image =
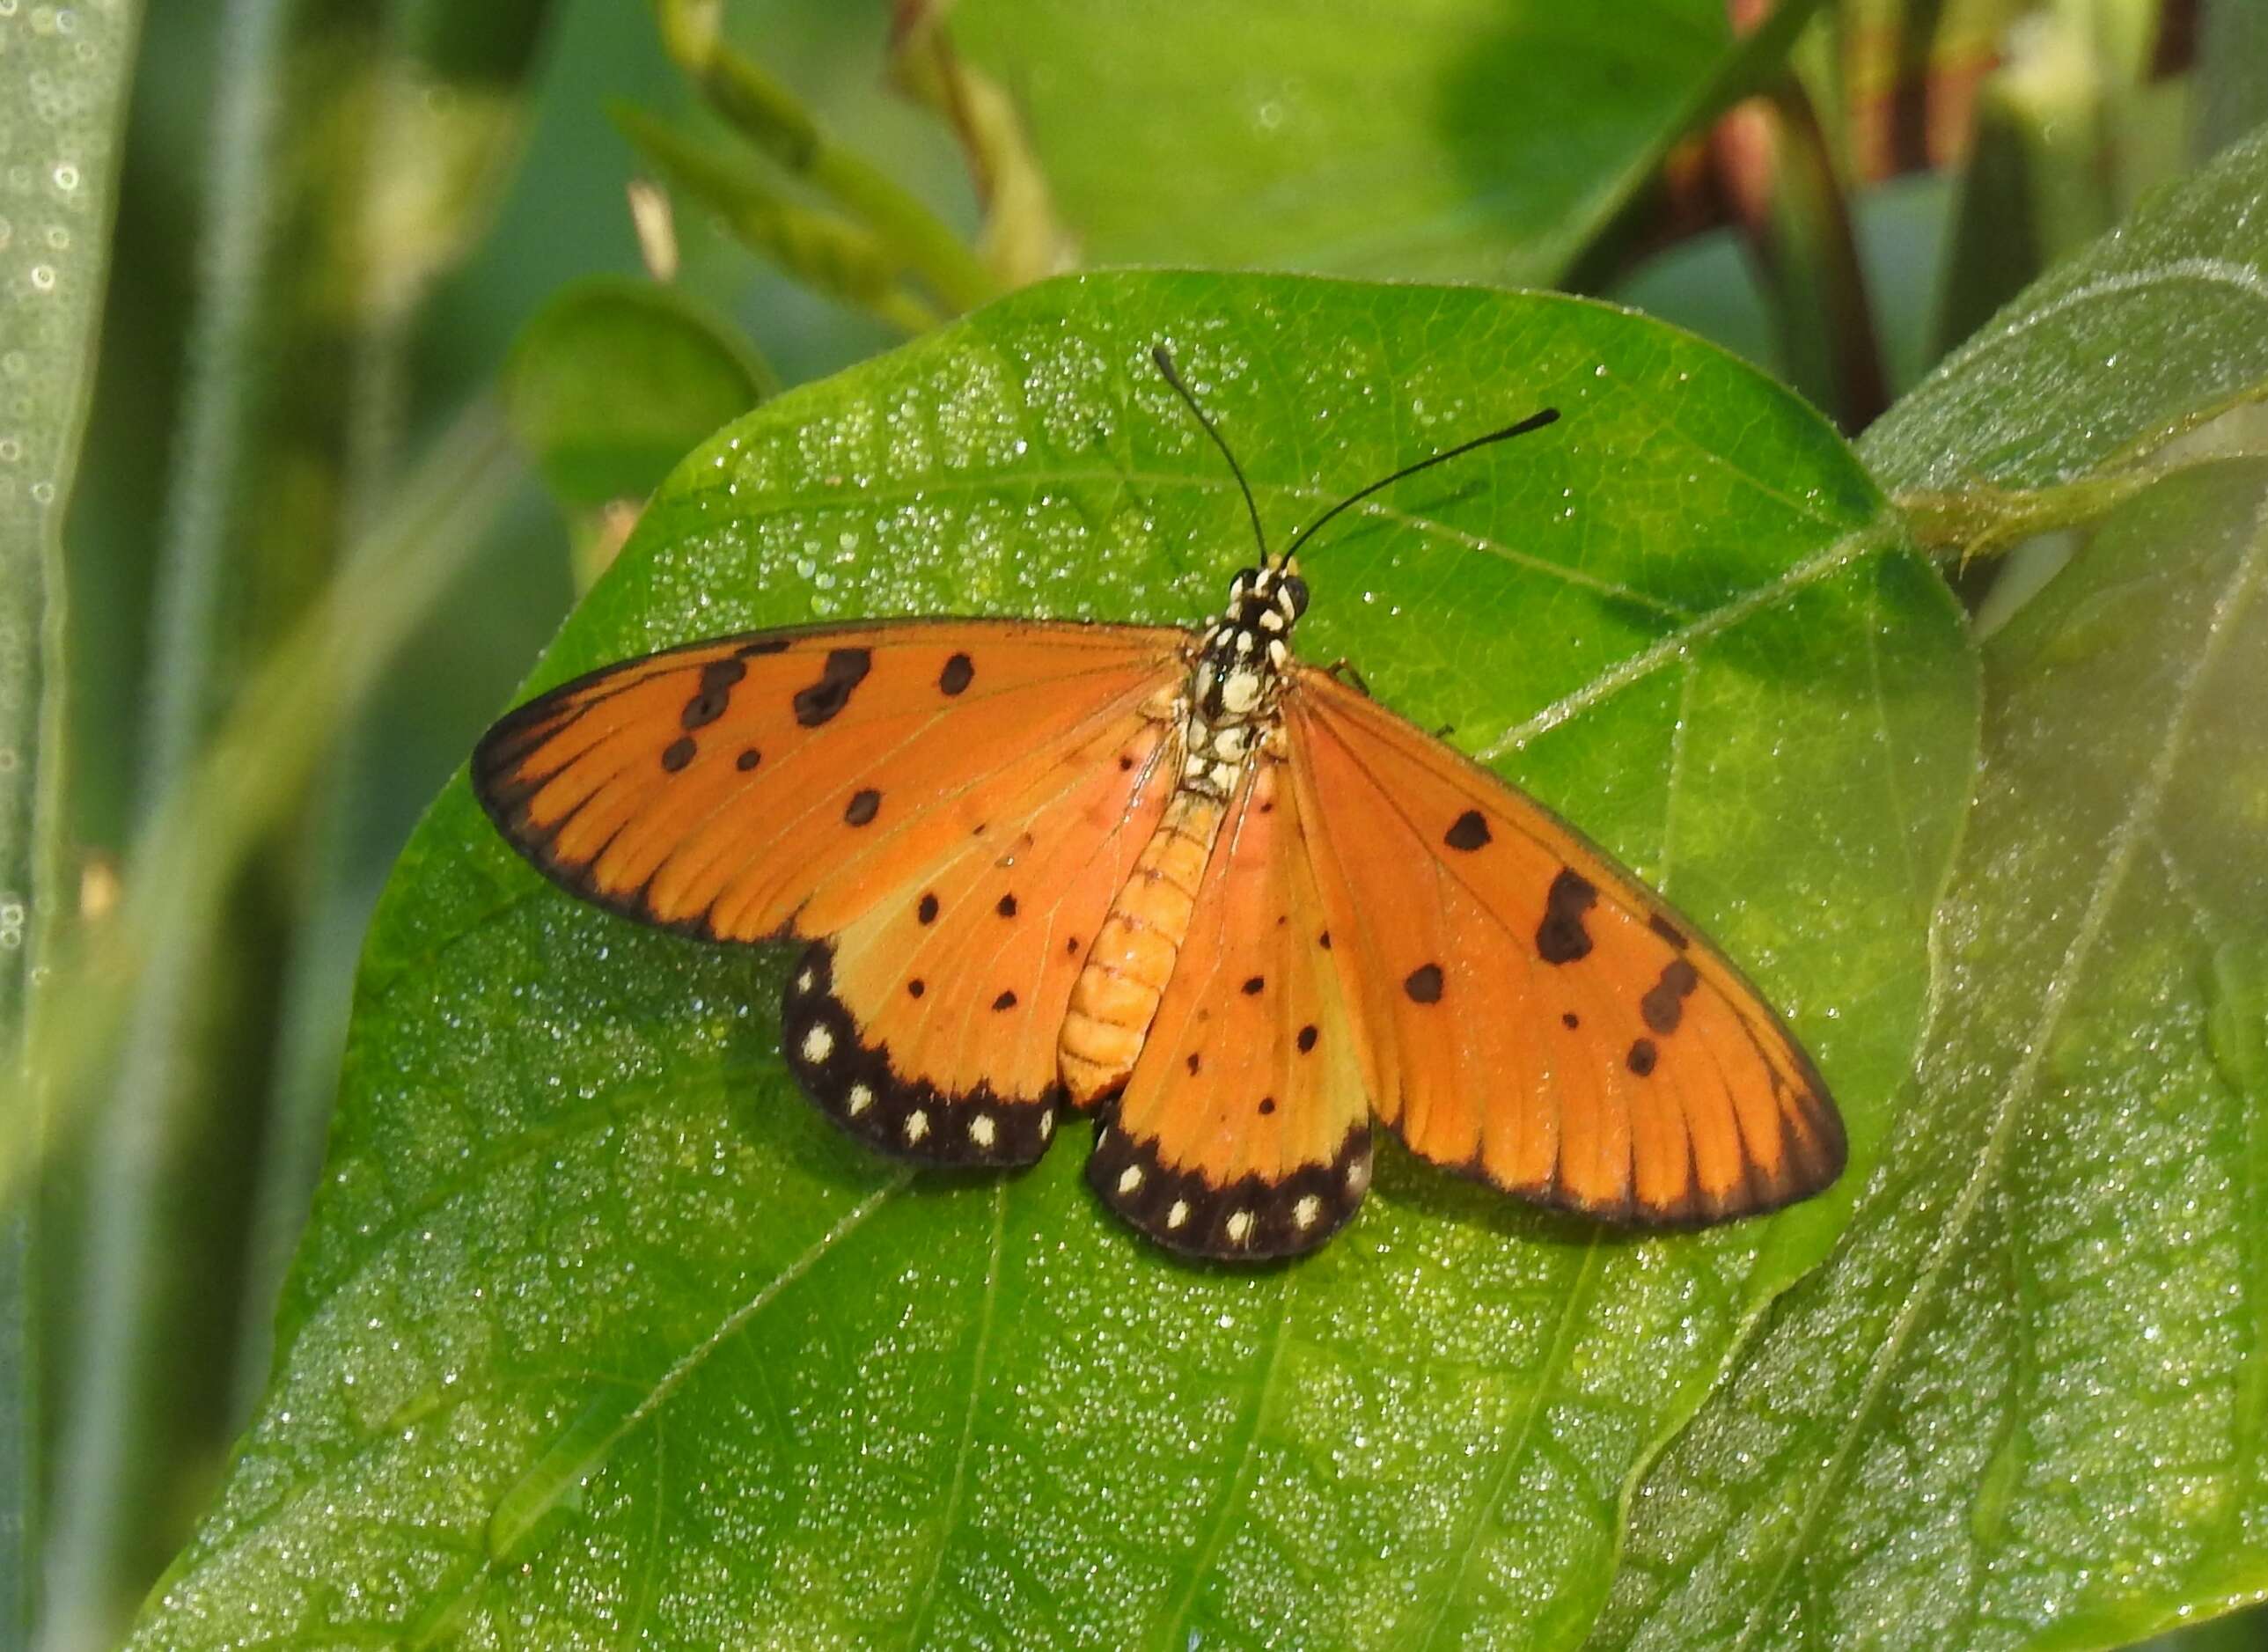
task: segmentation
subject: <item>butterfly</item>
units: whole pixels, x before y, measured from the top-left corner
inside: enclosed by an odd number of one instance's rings
[[[1547,808],[1373,699],[1356,676],[1295,659],[1290,644],[1310,599],[1295,553],[1336,514],[1402,477],[1554,422],[1550,409],[1398,470],[1333,505],[1273,554],[1241,466],[1161,346],[1153,359],[1230,464],[1262,549],[1206,629],[1004,618],[894,618],[756,631],[698,641],[605,667],[539,695],[493,725],[471,759],[472,785],[503,837],[559,886],[630,919],[717,942],[804,941],[784,993],[783,1058],[821,1110],[873,1148],[927,1166],[1025,1166],[1045,1154],[1065,1106],[1101,1115],[1086,1175],[1100,1199],[1152,1240],[1197,1257],[1251,1261],[1309,1251],[1353,1217],[1371,1181],[1374,1120],[1423,1159],[1533,1202],[1633,1226],[1691,1227],[1778,1208],[1830,1185],[1845,1161],[1841,1118],[1811,1058],[1737,968],[1659,896]]]

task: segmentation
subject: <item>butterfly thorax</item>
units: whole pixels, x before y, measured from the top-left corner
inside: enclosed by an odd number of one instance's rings
[[[1307,602],[1306,582],[1287,566],[1269,565],[1241,572],[1232,584],[1229,604],[1219,620],[1202,635],[1192,665],[1183,713],[1182,785],[1225,801],[1247,760],[1276,721],[1285,671],[1290,663],[1290,637]]]

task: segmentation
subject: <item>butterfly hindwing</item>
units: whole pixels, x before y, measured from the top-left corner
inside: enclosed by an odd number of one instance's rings
[[[1683,1226],[1772,1209],[1816,1191],[1839,1174],[1845,1149],[1839,1118],[1815,1068],[1764,1000],[1695,930],[1572,828],[1414,726],[1321,672],[1299,667],[1285,698],[1287,741],[1301,807],[1315,815],[1316,876],[1360,1034],[1375,1110],[1419,1155],[1530,1199],[1622,1221]]]
[[[934,1164],[1029,1163],[1046,1151],[1062,1094],[1057,1046],[1071,991],[1096,928],[1159,818],[1172,788],[1174,744],[1168,725],[1138,712],[1101,726],[1094,738],[987,815],[983,834],[963,831],[951,852],[810,950],[790,978],[783,1049],[808,1094],[850,1132],[896,1155]]]
[[[1082,930],[1090,935],[1171,786],[1159,778],[1185,632],[1136,627],[976,620],[891,622],[728,637],[633,660],[562,686],[510,713],[483,738],[472,763],[475,791],[507,838],[556,882],[628,917],[712,940],[744,942],[801,935],[814,943],[791,973],[784,1006],[785,1058],[821,1109],[873,1145],[926,1163],[1027,1163],[1045,1149],[1058,1095],[1054,1051]]]
[[[1087,1175],[1102,1199],[1147,1235],[1184,1253],[1248,1260],[1300,1253],[1318,1245],[1354,1214],[1370,1182],[1369,1110],[1354,1035],[1325,950],[1320,897],[1313,883],[1298,801],[1279,763],[1264,755],[1253,764],[1232,798],[1193,906],[1179,957],[1125,1089],[1099,1133]]]

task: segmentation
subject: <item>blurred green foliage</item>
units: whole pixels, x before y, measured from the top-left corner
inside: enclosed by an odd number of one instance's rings
[[[5,447],[0,665],[0,1021],[24,1100],[0,1118],[0,1638],[105,1646],[209,1508],[144,1641],[722,1641],[761,1621],[802,1642],[1575,1645],[2101,1645],[2260,1595],[2257,1185],[2261,746],[2238,707],[2257,632],[2262,321],[2258,146],[2197,169],[2268,117],[2268,35],[2250,0],[1652,0],[1610,24],[1550,0],[1366,6],[616,0],[232,0],[212,8],[85,0],[0,10],[8,185],[0,391],[28,457]],[[1056,1161],[1015,1183],[910,1184],[823,1135],[791,1106],[770,1039],[776,969],[634,933],[529,890],[446,780],[676,456],[758,401],[743,438],[849,431],[861,404],[902,392],[943,446],[881,454],[919,485],[987,392],[971,361],[1106,362],[963,510],[894,517],[851,489],[795,533],[755,524],[681,472],[541,671],[731,624],[887,606],[1189,619],[1211,608],[1234,513],[1171,407],[1128,368],[1152,333],[1187,342],[1270,502],[1285,513],[1596,358],[1607,376],[1565,461],[1506,455],[1395,525],[1350,521],[1332,579],[1378,599],[1314,623],[1386,687],[1660,870],[1676,815],[1675,886],[1806,1019],[1881,1170],[1766,1228],[1621,1248],[1391,1168],[1366,1224],[1304,1268],[1250,1279],[1189,1275],[1116,1239]],[[1158,276],[983,300],[1054,269],[1116,261],[1562,285],[1636,302],[1753,358],[1826,416],[1658,325],[1539,299]],[[1451,542],[1622,570],[1661,612],[1604,604],[1503,655],[1503,623],[1557,605],[1495,560],[1486,601],[1440,605]],[[473,1125],[533,1166],[550,1138],[543,1072],[616,1121],[560,1137],[549,1186],[489,1171],[406,1221]],[[1731,604],[1684,663],[1617,692],[1616,666]],[[45,236],[67,220],[73,311],[28,291]],[[351,983],[379,889],[403,845],[350,1035]],[[674,209],[635,230],[624,187],[652,166]],[[1832,575],[1743,608],[1742,593],[1806,567]],[[1066,354],[1012,342],[1057,306]],[[1992,637],[1980,652],[1910,534]],[[330,1174],[300,1250],[350,1048]],[[2219,1648],[2261,1642],[2242,1618],[2195,1632]],[[722,1324],[733,1358],[673,1374]]]

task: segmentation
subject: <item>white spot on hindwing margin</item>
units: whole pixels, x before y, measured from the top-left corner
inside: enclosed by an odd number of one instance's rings
[[[834,1051],[835,1040],[831,1032],[823,1022],[814,1024],[806,1032],[801,1043],[801,1051],[806,1060],[815,1064],[826,1061]]]
[[[929,1121],[925,1110],[917,1109],[909,1114],[904,1124],[905,1140],[910,1145],[919,1143],[929,1132]]]

